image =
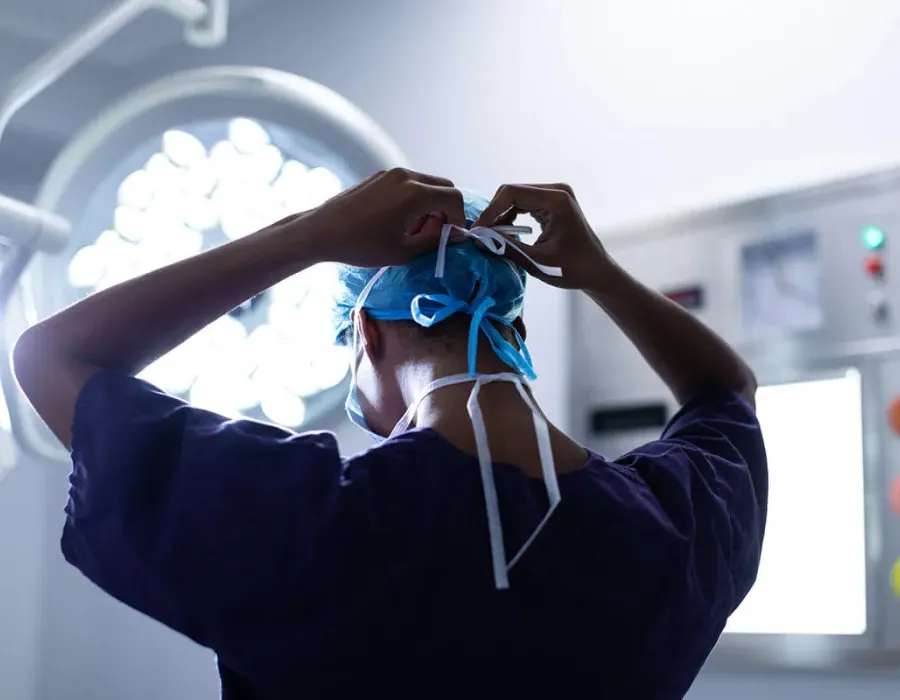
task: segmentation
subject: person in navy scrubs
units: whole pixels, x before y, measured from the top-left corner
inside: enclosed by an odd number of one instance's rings
[[[642,285],[612,260],[586,221],[571,189],[564,185],[507,185],[481,205],[444,179],[398,169],[377,174],[314,209],[283,220],[248,236],[94,294],[28,329],[16,344],[13,360],[19,384],[44,421],[71,453],[72,467],[61,550],[69,562],[109,595],[215,652],[226,700],[392,697],[456,697],[464,692],[513,698],[683,698],[757,574],[766,516],[768,465],[754,406],[755,376],[727,343],[684,310]],[[334,435],[323,432],[299,434],[263,422],[231,419],[196,408],[135,377],[143,369],[211,322],[291,275],[322,261],[340,262],[346,282],[342,340],[355,349],[348,411],[379,443],[358,456],[343,459]],[[524,280],[529,274],[558,287],[583,291],[616,322],[682,405],[659,439],[612,460],[592,453],[546,421],[526,382],[533,374],[520,312]],[[519,213],[532,214],[543,230],[532,246],[520,242],[510,227]]]

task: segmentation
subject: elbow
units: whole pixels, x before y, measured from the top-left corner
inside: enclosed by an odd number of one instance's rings
[[[14,344],[11,355],[11,362],[14,375],[21,389],[29,399],[32,399],[41,375],[40,367],[41,363],[40,356],[44,343],[35,327],[31,327],[21,334]]]
[[[68,358],[44,327],[39,324],[24,332],[15,343],[11,355],[12,368],[19,387],[38,415],[63,444],[68,447],[71,440],[71,430],[77,398],[83,386],[96,369]]]
[[[15,342],[11,354],[11,361],[13,373],[21,390],[34,406],[38,397],[45,394],[60,382],[60,367],[65,365],[58,347],[40,323],[24,331]]]

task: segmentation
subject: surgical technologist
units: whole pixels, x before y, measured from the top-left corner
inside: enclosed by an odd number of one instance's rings
[[[563,185],[503,186],[491,202],[460,192],[447,180],[396,169],[380,173],[312,210],[275,223],[257,233],[94,294],[27,330],[14,350],[15,375],[38,413],[73,455],[62,547],[67,560],[110,595],[216,652],[226,700],[372,696],[442,697],[468,690],[510,697],[678,698],[686,693],[733,611],[756,580],[765,521],[767,496],[766,456],[754,409],[755,377],[730,347],[691,315],[638,283],[612,261],[586,222],[570,189]],[[261,422],[230,419],[195,408],[134,376],[209,323],[285,278],[323,260],[341,263],[335,328],[338,341],[354,347],[353,384],[346,404],[351,418],[380,443],[360,456],[343,460],[331,433],[296,434]],[[660,439],[611,461],[589,451],[546,422],[526,382],[535,376],[521,319],[527,273],[555,285],[584,291],[620,326],[682,404]],[[514,218],[521,211],[533,214],[543,231],[531,247],[517,239]]]

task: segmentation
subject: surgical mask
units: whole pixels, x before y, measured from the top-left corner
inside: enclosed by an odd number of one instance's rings
[[[477,335],[488,304],[481,303],[472,313],[472,329],[469,345],[469,373],[440,378],[425,386],[392,431],[390,437],[403,433],[413,424],[422,401],[430,394],[448,386],[471,382],[474,386],[467,402],[467,411],[472,423],[486,506],[494,580],[496,589],[509,588],[508,572],[518,562],[548,521],[561,499],[553,456],[548,424],[530,394],[522,371],[533,372],[523,341],[518,339],[525,355],[523,359],[514,356],[498,344],[490,332],[485,331],[493,348],[519,372],[491,374],[476,374],[475,369]],[[493,477],[493,465],[485,423],[478,401],[480,391],[484,384],[506,382],[514,384],[520,396],[532,412],[545,487],[548,493],[549,509],[535,529],[512,559],[507,562],[496,487]],[[527,254],[503,234],[531,232],[527,227],[479,227],[469,230],[450,225],[444,225],[437,257],[435,277],[443,277],[447,245],[454,230],[462,232],[466,237],[479,240],[490,253],[503,256],[507,246],[513,247],[527,258]],[[353,334],[352,385],[346,401],[346,408],[351,421],[379,441],[385,440],[367,425],[359,401],[356,373],[363,349],[360,345],[360,313],[371,290],[388,268],[381,268],[368,282],[358,297],[353,316]],[[562,272],[559,268],[540,265],[528,258],[544,275],[561,276]]]
[[[353,312],[352,356],[351,361],[351,386],[345,404],[345,409],[351,422],[366,432],[378,443],[383,442],[385,438],[371,429],[364,416],[359,398],[357,375],[358,367],[361,361],[364,350],[361,344],[361,327],[360,314],[366,299],[374,285],[388,268],[381,268],[368,282],[360,294]]]
[[[363,414],[361,405],[359,399],[358,391],[354,378],[354,382],[345,401],[345,409],[351,422],[358,427],[370,435],[376,443],[384,442],[386,438],[373,431],[369,426]]]

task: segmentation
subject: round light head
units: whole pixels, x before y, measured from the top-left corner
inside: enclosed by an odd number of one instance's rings
[[[72,142],[55,163],[41,189],[37,205],[65,216],[74,224],[71,242],[61,256],[40,259],[24,290],[32,293],[37,316],[44,316],[88,294],[241,237],[289,215],[315,207],[376,170],[405,164],[399,150],[364,114],[331,91],[296,76],[275,71],[244,68],[214,68],[178,74],[134,93],[96,120]],[[305,427],[342,404],[350,365],[347,350],[333,345],[332,300],[337,271],[331,265],[318,265],[290,278],[218,320],[146,369],[141,376],[168,392],[223,415],[261,418],[293,428]]]

